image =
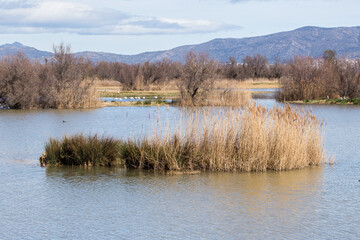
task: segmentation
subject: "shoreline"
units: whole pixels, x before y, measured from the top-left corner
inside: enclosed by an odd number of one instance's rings
[[[285,101],[285,103],[295,104],[310,105],[347,105],[360,106],[360,98],[356,98],[358,99],[342,99],[344,100],[338,99],[327,99],[309,100],[303,100],[289,101]]]

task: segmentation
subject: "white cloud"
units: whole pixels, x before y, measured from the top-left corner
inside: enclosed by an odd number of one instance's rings
[[[6,1],[0,5],[0,33],[54,33],[62,32],[89,35],[132,35],[155,34],[176,34],[205,33],[216,32],[237,27],[232,25],[202,20],[189,20],[167,19],[129,14],[116,10],[94,8],[85,4],[71,2],[49,1],[35,1],[18,0],[14,1]]]

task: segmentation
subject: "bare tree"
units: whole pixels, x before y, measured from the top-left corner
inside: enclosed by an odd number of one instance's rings
[[[71,53],[69,45],[65,46],[62,42],[59,46],[54,46],[54,60],[50,64],[50,71],[53,76],[55,80],[56,97],[55,98],[55,106],[58,108],[78,108],[91,107],[94,95],[94,90],[92,85],[92,81],[85,81],[85,77],[88,72],[86,69],[90,64],[82,59],[78,59],[74,57]]]
[[[35,68],[33,63],[31,63],[29,59],[25,57],[24,53],[19,53],[16,55],[5,58],[1,63],[0,70],[0,96],[2,104],[6,106],[11,108],[22,109],[35,108],[38,103],[38,97],[39,79]]]
[[[211,80],[215,76],[216,65],[214,61],[209,59],[206,55],[202,54],[197,54],[193,52],[189,52],[186,57],[186,62],[183,67],[182,80],[180,88],[181,92],[182,101],[190,101],[192,105],[196,105],[200,101],[204,100],[207,92],[211,90],[213,86],[213,82]]]
[[[284,77],[281,78],[281,82],[283,86],[282,90],[277,97],[280,100],[302,100],[315,99],[323,96],[324,90],[324,85],[320,83],[322,71],[321,65],[318,65],[316,61],[309,57],[296,57],[287,63],[287,69]]]
[[[243,60],[245,71],[245,73],[249,76],[247,77],[257,78],[266,77],[268,74],[268,70],[267,65],[268,63],[267,58],[258,54],[252,57],[250,56],[246,56]]]
[[[239,74],[237,73],[239,73],[236,59],[235,58],[231,56],[230,58],[229,56],[229,63],[226,64],[224,68],[224,74],[226,78],[233,79],[237,79]]]
[[[325,51],[324,50],[323,57],[323,58],[326,62],[333,63],[335,62],[337,58],[337,54],[336,51],[329,49]]]
[[[345,97],[354,98],[360,97],[360,70],[358,62],[354,63],[348,62],[345,60],[341,60],[343,61],[337,61],[336,65],[336,69],[335,76],[337,80],[335,84],[335,89],[336,87],[337,92],[341,97]]]
[[[269,76],[267,77],[271,78],[280,79],[283,74],[284,68],[283,64],[280,63],[280,59],[277,57],[276,56],[274,64],[270,65],[269,68]]]

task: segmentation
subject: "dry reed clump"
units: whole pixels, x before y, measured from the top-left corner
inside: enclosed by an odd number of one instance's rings
[[[96,135],[86,137],[82,135],[75,135],[70,137],[66,136],[60,140],[52,139],[46,144],[44,154],[40,158],[40,163],[42,166],[49,165],[53,165],[98,166],[105,166],[109,167],[114,166],[118,163],[119,147],[120,142],[109,137],[99,137]]]
[[[183,107],[194,106],[228,106],[239,107],[246,106],[250,103],[252,98],[250,92],[242,91],[233,91],[229,89],[227,89],[223,91],[215,91],[209,92],[205,94],[200,98],[196,99],[195,101],[189,97],[185,96],[182,96],[179,102],[179,105]]]
[[[184,126],[183,130],[178,129],[177,133],[158,134],[154,137],[137,140],[128,140],[121,145],[121,157],[128,168],[180,171],[248,171],[285,170],[298,169],[310,166],[315,166],[325,162],[322,133],[322,124],[308,111],[296,112],[288,106],[284,108],[277,106],[270,110],[265,107],[252,104],[245,109],[224,109],[219,112],[209,111],[193,115]]]
[[[277,88],[280,86],[279,81],[279,79],[261,78],[254,79],[252,78],[242,79],[244,80],[232,79],[225,78],[223,79],[217,79],[214,83],[214,88],[217,89],[242,89],[263,88]]]

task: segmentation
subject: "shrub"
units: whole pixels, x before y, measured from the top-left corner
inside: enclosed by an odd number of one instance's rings
[[[89,63],[82,59],[76,59],[70,52],[70,46],[66,47],[62,44],[58,47],[54,47],[54,58],[50,61],[46,60],[44,64],[32,62],[21,53],[14,56],[8,57],[0,61],[0,94],[1,104],[6,107],[13,108],[29,109],[36,108],[89,108],[96,105],[95,90],[91,81],[86,79],[87,74],[87,70]]]
[[[280,81],[283,87],[276,96],[277,100],[291,100],[310,100],[332,98],[338,98],[342,97],[351,98],[356,98],[360,97],[360,61],[350,61],[346,59],[336,59],[336,53],[328,49],[324,54],[324,59],[315,59],[308,57],[295,57],[294,60],[288,62],[286,67],[287,69]]]
[[[27,109],[35,108],[39,105],[40,101],[38,93],[40,88],[40,80],[37,74],[36,64],[31,63],[29,59],[26,58],[24,54],[20,53],[14,56],[5,58],[4,60],[0,62],[0,98],[3,99],[2,104],[8,107],[18,109]]]
[[[145,105],[151,105],[152,100],[151,102],[151,100],[146,100],[142,103]]]

